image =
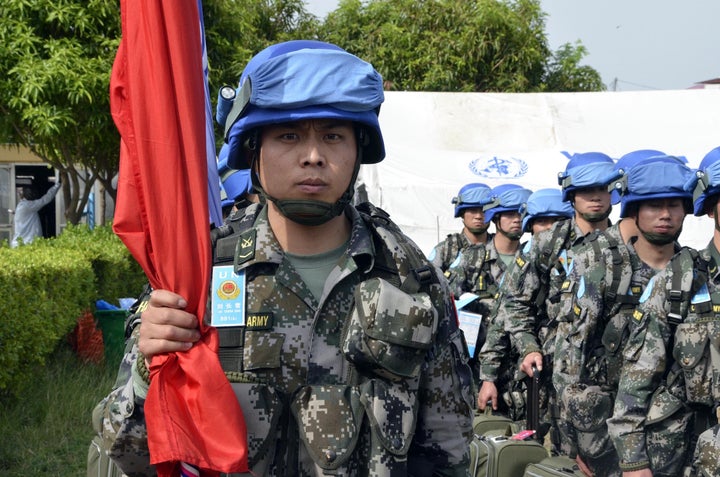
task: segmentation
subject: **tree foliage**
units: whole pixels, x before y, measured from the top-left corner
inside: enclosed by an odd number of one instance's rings
[[[258,51],[281,40],[317,38],[335,43],[373,63],[392,89],[422,91],[498,91],[507,92],[603,90],[599,75],[593,68],[579,64],[587,52],[581,44],[565,45],[555,53],[549,50],[545,33],[545,16],[536,0],[345,0],[322,22],[306,11],[303,0],[203,0],[210,70],[210,90],[214,96],[223,84],[237,85],[243,66]],[[99,180],[114,200],[115,190],[112,181],[118,170],[119,138],[109,112],[109,78],[120,35],[119,0],[3,0],[0,4],[0,114],[0,141],[24,146],[61,172],[68,222],[77,224],[86,205],[92,182]]]
[[[565,84],[572,84],[573,88],[587,87],[592,90],[596,85],[588,81],[592,68],[580,68],[577,64],[585,53],[585,49],[563,50],[565,56],[555,57],[549,48],[545,32],[545,14],[541,9],[539,0],[371,0],[365,3],[358,0],[343,0],[336,11],[330,13],[320,29],[320,38],[340,45],[372,63],[393,89],[419,91],[512,92],[562,91]],[[548,83],[548,65],[552,66],[552,84]],[[576,63],[555,61],[569,59],[570,52]],[[577,78],[578,73],[584,75],[582,80]]]
[[[579,64],[587,53],[586,49],[579,40],[575,45],[567,43],[563,45],[553,54],[548,63],[545,79],[548,91],[578,92],[587,91],[601,91],[606,89],[604,84],[600,75],[596,70],[589,66]]]
[[[59,170],[62,179],[67,219],[70,223],[77,223],[85,206],[93,183],[98,179],[114,197],[111,181],[117,170],[119,139],[109,115],[108,83],[111,66],[119,35],[119,13],[116,0],[4,0],[0,5],[0,92],[0,136],[4,141],[25,146],[46,162]]]

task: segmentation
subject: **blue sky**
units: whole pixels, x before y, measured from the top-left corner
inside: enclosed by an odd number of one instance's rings
[[[551,48],[556,49],[564,43],[580,40],[589,51],[583,62],[598,70],[608,88],[622,91],[672,89],[685,89],[698,82],[720,77],[720,42],[716,37],[717,23],[720,18],[720,0],[604,0],[541,0],[543,10],[548,14],[546,30]],[[321,17],[338,6],[338,0],[305,0],[308,10]]]

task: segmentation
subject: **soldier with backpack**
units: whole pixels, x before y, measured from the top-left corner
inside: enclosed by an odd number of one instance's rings
[[[486,218],[483,207],[487,202],[491,190],[489,186],[481,183],[471,183],[463,186],[456,197],[451,200],[454,205],[454,218],[462,217],[463,227],[459,233],[450,234],[433,248],[428,257],[431,262],[447,275],[447,270],[465,248],[475,244],[483,244],[489,241],[493,236],[487,233],[490,223]]]
[[[483,412],[488,404],[495,410],[499,410],[515,421],[525,419],[527,408],[525,388],[516,376],[519,356],[510,345],[510,337],[505,333],[504,326],[496,317],[497,306],[495,306],[490,318],[486,341],[479,353],[479,377],[481,385],[478,395],[478,408]],[[548,229],[557,221],[572,218],[573,210],[570,204],[562,201],[562,195],[560,189],[541,189],[531,194],[519,208],[522,224],[522,233],[531,232],[531,237],[519,251],[520,258],[529,251],[534,235]],[[500,300],[502,293],[498,290],[494,299]],[[499,285],[501,289],[502,279]]]
[[[475,343],[471,343],[476,351],[472,357],[473,368],[477,367],[477,353],[484,343],[489,318],[495,302],[499,282],[508,266],[512,262],[520,247],[520,239],[523,235],[521,217],[519,211],[520,206],[525,203],[531,191],[515,184],[503,184],[491,189],[483,209],[487,222],[495,225],[496,232],[490,240],[470,245],[461,251],[446,273],[452,292],[458,297],[465,293],[471,293],[477,296],[476,300],[465,306],[463,310],[478,314],[483,320]],[[477,378],[477,369],[474,370]]]
[[[605,230],[609,225],[608,217],[611,211],[610,194],[606,188],[614,176],[614,161],[604,153],[591,152],[572,155],[566,168],[559,176],[563,199],[574,206],[574,218],[557,222],[548,230],[541,232],[533,238],[529,251],[517,259],[506,273],[503,282],[503,294],[498,306],[497,317],[503,324],[514,348],[521,358],[520,371],[532,376],[534,367],[541,372],[542,396],[546,396],[541,403],[541,434],[547,432],[559,418],[559,411],[555,403],[551,379],[556,325],[554,308],[558,301],[562,284],[572,260],[572,250],[581,244],[587,235],[597,230]],[[558,432],[552,432],[551,439],[554,452],[560,452],[560,442]]]
[[[719,443],[713,436],[714,430],[707,431],[718,424],[717,408],[720,401],[720,348],[718,340],[720,333],[720,284],[718,277],[720,234],[718,200],[720,196],[720,148],[715,148],[704,157],[697,172],[685,186],[693,195],[693,211],[695,216],[706,215],[715,222],[715,230],[707,247],[699,252],[685,247],[672,258],[665,268],[651,279],[639,300],[639,304],[628,323],[628,336],[623,352],[624,365],[620,373],[618,390],[613,415],[608,421],[608,428],[620,458],[620,467],[625,477],[697,475],[718,475],[718,451],[711,448]],[[693,447],[698,442],[697,461],[693,462]]]
[[[361,164],[378,163],[386,155],[377,116],[383,98],[382,79],[372,66],[334,45],[313,41],[293,41],[273,45],[257,54],[243,71],[235,102],[225,125],[229,167],[251,170],[253,185],[264,200],[245,209],[233,226],[215,234],[211,313],[207,316],[218,329],[220,362],[241,405],[247,426],[249,467],[253,475],[279,476],[362,475],[466,475],[473,403],[467,352],[447,285],[417,247],[382,211],[370,205],[351,206],[354,184]],[[123,394],[132,398],[130,407],[107,404],[112,431],[106,434],[113,442],[111,456],[127,474],[140,475],[149,452],[141,445],[144,434],[143,396],[153,384],[148,378],[149,360],[156,354],[187,351],[199,338],[197,318],[183,311],[184,298],[168,290],[154,290],[140,321],[137,360]]]
[[[670,259],[680,248],[676,241],[681,231],[684,218],[690,210],[691,194],[683,189],[692,171],[678,159],[671,156],[657,156],[638,161],[625,172],[615,188],[620,194],[620,218],[634,222],[638,234],[625,243],[604,239],[598,234],[589,237],[574,253],[573,266],[562,288],[553,371],[553,383],[558,395],[558,403],[561,410],[561,434],[581,468],[587,468],[597,477],[620,476],[618,456],[607,431],[606,420],[611,416],[626,344],[628,324],[640,296],[651,277],[668,263]]]

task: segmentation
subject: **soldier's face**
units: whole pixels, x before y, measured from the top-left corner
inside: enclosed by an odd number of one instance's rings
[[[356,138],[352,122],[336,120],[307,120],[267,126],[262,129],[257,173],[261,184],[269,195],[279,199],[295,199],[314,200],[330,203],[336,202],[347,189],[351,180],[357,156]]]
[[[499,232],[503,232],[507,236],[514,240],[518,240],[522,235],[522,222],[520,212],[501,212],[498,216],[497,228]]]
[[[606,187],[592,187],[575,190],[574,203],[574,208],[577,213],[588,216],[601,215],[607,212],[610,206],[611,197]]]
[[[485,215],[483,209],[480,207],[474,207],[463,210],[462,217],[464,226],[471,230],[482,230],[485,226]]]
[[[668,198],[666,199],[647,200],[640,203],[637,210],[637,217],[636,221],[639,229],[644,233],[659,236],[673,237],[681,230],[685,215],[685,211],[683,201],[677,198]]]

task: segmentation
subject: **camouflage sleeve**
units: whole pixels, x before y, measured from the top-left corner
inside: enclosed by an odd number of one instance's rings
[[[470,263],[474,254],[469,251],[471,250],[467,250],[460,253],[450,265],[445,274],[448,279],[450,290],[455,297],[459,297],[465,292],[471,292],[471,287],[468,282],[469,278],[468,273]]]
[[[453,304],[449,297],[446,286],[442,283],[434,286],[433,301],[439,313],[439,325],[435,344],[428,354],[428,362],[420,384],[418,419],[415,435],[409,457],[408,466],[410,475],[466,476],[468,462],[468,449],[472,434],[472,415],[474,407],[474,398],[471,393],[471,374],[468,362],[469,358],[463,336],[458,326]]]
[[[504,326],[496,315],[491,319],[485,342],[479,354],[479,379],[482,381],[488,381],[495,382],[498,378],[498,372],[503,362],[509,359],[510,355],[510,349],[509,342],[505,333]]]
[[[534,257],[539,253],[536,249],[536,241],[533,241],[530,252],[526,255],[518,256],[506,272],[503,281],[503,292],[502,299],[498,306],[498,317],[504,325],[505,332],[510,336],[512,346],[516,349],[521,358],[532,352],[543,352],[536,334],[536,307],[535,302],[540,284],[540,273],[536,266]]]
[[[608,428],[621,460],[620,468],[627,471],[650,467],[646,447],[644,424],[653,392],[658,388],[667,365],[667,356],[666,352],[670,335],[670,327],[667,321],[666,288],[667,279],[666,270],[655,276],[649,283],[639,305],[632,318],[630,336],[624,350],[625,364],[621,372],[618,392],[615,403],[613,416],[608,421]]]
[[[138,355],[137,342],[140,327],[134,327],[126,343],[125,352],[112,391],[93,409],[93,425],[102,439],[104,449],[117,466],[129,477],[156,475],[154,467],[150,465],[146,434],[144,414],[144,397],[148,387],[143,383],[138,383],[136,364]]]

